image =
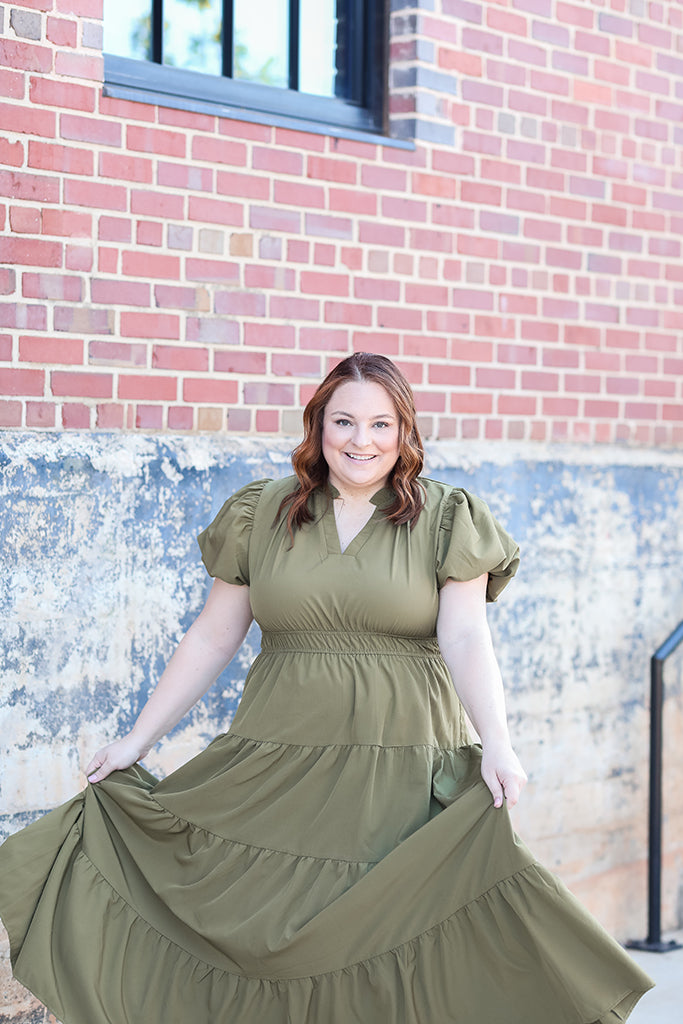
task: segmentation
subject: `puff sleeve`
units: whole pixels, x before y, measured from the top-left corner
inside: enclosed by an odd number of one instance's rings
[[[455,488],[445,499],[439,529],[437,553],[437,578],[440,589],[449,578],[458,581],[468,581],[488,572],[487,601],[495,601],[517,570],[519,563],[519,547],[493,516],[485,502],[464,490]]]
[[[209,574],[231,584],[249,585],[249,567],[248,563],[249,545],[255,511],[264,486],[269,481],[259,480],[244,486],[227,500],[209,526],[199,534],[198,539],[203,561]]]

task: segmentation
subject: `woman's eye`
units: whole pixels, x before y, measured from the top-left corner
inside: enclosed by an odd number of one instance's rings
[[[334,421],[336,425],[343,427],[351,425],[350,424],[350,420],[341,418]]]
[[[383,421],[378,421],[375,425],[375,426],[384,428],[389,426],[389,424]]]

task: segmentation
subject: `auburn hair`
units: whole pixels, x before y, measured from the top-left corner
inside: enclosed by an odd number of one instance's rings
[[[370,381],[381,385],[391,397],[397,411],[399,430],[399,452],[397,460],[389,475],[387,485],[395,492],[395,499],[384,511],[385,517],[397,525],[409,523],[411,528],[416,524],[424,503],[424,490],[417,479],[424,465],[424,449],[416,421],[416,412],[412,390],[406,378],[394,363],[384,356],[372,353],[358,352],[342,360],[323,380],[303,411],[304,438],[292,453],[292,463],[299,485],[281,501],[276,521],[288,505],[287,524],[290,535],[303,524],[312,521],[313,515],[308,505],[309,498],[316,489],[327,484],[329,472],[322,450],[323,423],[325,408],[337,388],[344,383]]]

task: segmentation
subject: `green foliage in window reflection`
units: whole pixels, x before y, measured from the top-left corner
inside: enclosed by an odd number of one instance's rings
[[[246,79],[268,85],[275,86],[282,84],[274,71],[275,57],[268,58],[254,75],[247,70],[248,48],[238,37],[235,41],[233,55],[233,77]],[[222,18],[212,33],[208,34],[190,35],[187,43],[191,66],[199,67],[208,63],[208,50],[221,45],[222,33]],[[151,27],[151,13],[139,17],[131,23],[131,53],[140,55],[141,59],[152,60]],[[181,0],[185,4],[200,11],[212,9],[212,0]],[[177,66],[177,61],[173,54],[164,54],[164,65]],[[164,20],[164,38],[168,36],[169,21]]]

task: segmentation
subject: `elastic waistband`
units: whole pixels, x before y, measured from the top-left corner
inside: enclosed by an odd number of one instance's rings
[[[422,638],[374,632],[310,631],[288,631],[286,632],[263,632],[262,636],[261,649],[263,653],[292,652],[332,654],[346,654],[360,656],[382,656],[391,655],[422,658],[429,657],[441,657],[436,637]]]

